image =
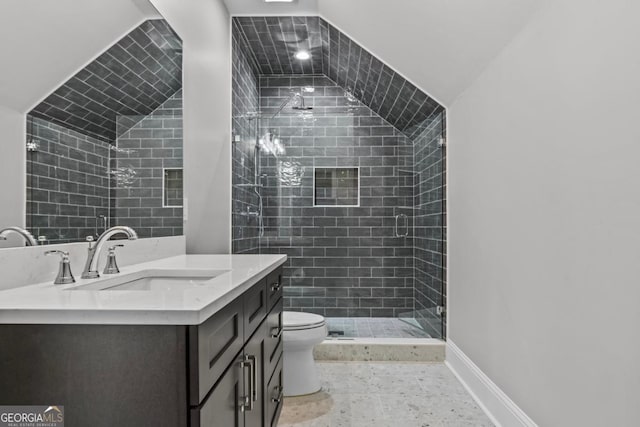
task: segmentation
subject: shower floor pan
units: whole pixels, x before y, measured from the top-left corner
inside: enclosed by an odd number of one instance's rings
[[[347,318],[327,317],[326,321],[329,333],[329,339],[377,338],[431,338],[431,336],[419,327],[418,323],[411,319],[389,318]]]

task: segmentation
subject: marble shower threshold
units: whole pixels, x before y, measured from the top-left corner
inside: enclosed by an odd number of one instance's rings
[[[319,361],[356,361],[397,362],[443,362],[445,358],[445,342],[439,339],[427,338],[339,338],[335,339],[328,339],[314,347],[314,358]]]

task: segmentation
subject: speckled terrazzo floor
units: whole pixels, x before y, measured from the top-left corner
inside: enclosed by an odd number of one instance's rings
[[[278,427],[433,427],[494,426],[451,372],[444,364],[406,363],[353,363],[323,362],[318,364],[324,390],[314,395],[286,399]]]
[[[328,317],[326,320],[330,336],[339,337],[355,337],[378,338],[428,338],[431,336],[415,325],[409,323],[397,318],[346,318]]]

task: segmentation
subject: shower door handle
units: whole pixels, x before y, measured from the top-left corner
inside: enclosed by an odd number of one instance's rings
[[[408,236],[408,217],[404,214],[399,214],[395,216],[395,231],[396,237],[404,237]],[[401,234],[399,231],[399,227],[400,219],[404,219],[404,233]]]

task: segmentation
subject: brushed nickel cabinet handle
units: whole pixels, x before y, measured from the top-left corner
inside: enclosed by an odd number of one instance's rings
[[[276,386],[274,389],[278,395],[278,397],[270,399],[275,403],[281,403],[283,398],[283,387],[281,386]]]
[[[273,327],[272,330],[271,337],[275,339],[280,339],[283,333],[283,329],[282,329],[278,327]]]

